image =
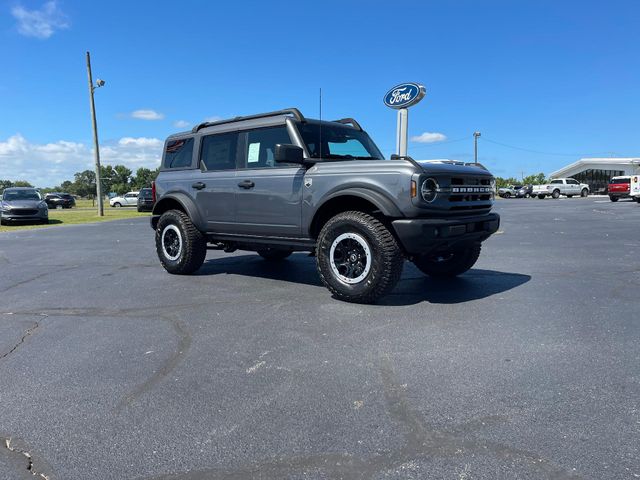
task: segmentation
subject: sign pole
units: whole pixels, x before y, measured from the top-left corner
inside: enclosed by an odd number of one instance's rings
[[[399,156],[403,157],[407,156],[408,140],[408,108],[403,108],[398,110],[397,119],[397,130],[398,134],[397,145],[397,152]]]

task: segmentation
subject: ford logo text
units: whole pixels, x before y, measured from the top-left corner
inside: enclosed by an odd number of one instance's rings
[[[400,109],[409,107],[419,102],[426,95],[426,90],[424,86],[414,83],[404,83],[406,84],[401,84],[394,87],[388,91],[384,98],[385,105],[394,109]]]

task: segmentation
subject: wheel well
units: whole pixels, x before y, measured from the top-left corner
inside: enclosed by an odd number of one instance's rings
[[[155,228],[160,215],[170,210],[179,210],[188,213],[182,204],[178,201],[172,198],[166,198],[157,203],[154,207],[152,213],[153,216],[152,221],[153,227]]]
[[[334,216],[339,213],[347,211],[359,211],[373,214],[377,217],[382,217],[383,215],[379,208],[369,201],[357,196],[349,195],[343,195],[331,199],[321,206],[315,214],[310,227],[310,234],[312,238],[317,238],[322,228],[327,221]]]

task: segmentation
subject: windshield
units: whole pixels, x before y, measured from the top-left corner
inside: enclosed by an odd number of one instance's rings
[[[367,133],[353,128],[327,124],[313,123],[298,123],[298,129],[312,158],[359,160],[384,160],[384,157]]]
[[[7,201],[26,200],[40,200],[41,197],[38,191],[34,190],[6,190],[3,194],[3,200]]]

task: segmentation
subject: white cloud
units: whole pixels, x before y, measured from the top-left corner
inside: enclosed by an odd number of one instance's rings
[[[67,29],[70,25],[69,19],[59,8],[56,1],[49,1],[44,3],[41,9],[29,10],[20,5],[13,7],[11,13],[18,22],[18,32],[25,36],[46,39],[52,36],[56,30]]]
[[[147,120],[160,120],[164,118],[164,114],[155,111],[150,109],[141,109],[135,111],[131,113],[131,117],[138,119]]]
[[[445,141],[447,139],[446,135],[441,133],[429,132],[425,132],[418,136],[413,136],[409,139],[413,142],[420,143],[433,143]]]
[[[88,169],[94,170],[94,158],[92,146],[81,143],[61,140],[56,142],[43,144],[31,143],[20,134],[16,134],[4,141],[0,141],[0,179],[25,180],[39,187],[48,187],[58,185],[65,180],[73,180],[74,173]],[[110,141],[100,144],[101,164],[122,164],[134,171],[140,167],[155,168],[159,166],[162,151],[163,141],[155,138],[141,137],[124,137],[116,141]]]
[[[184,120],[178,120],[173,123],[174,127],[179,128],[186,128],[190,126],[191,124],[188,122]]]

